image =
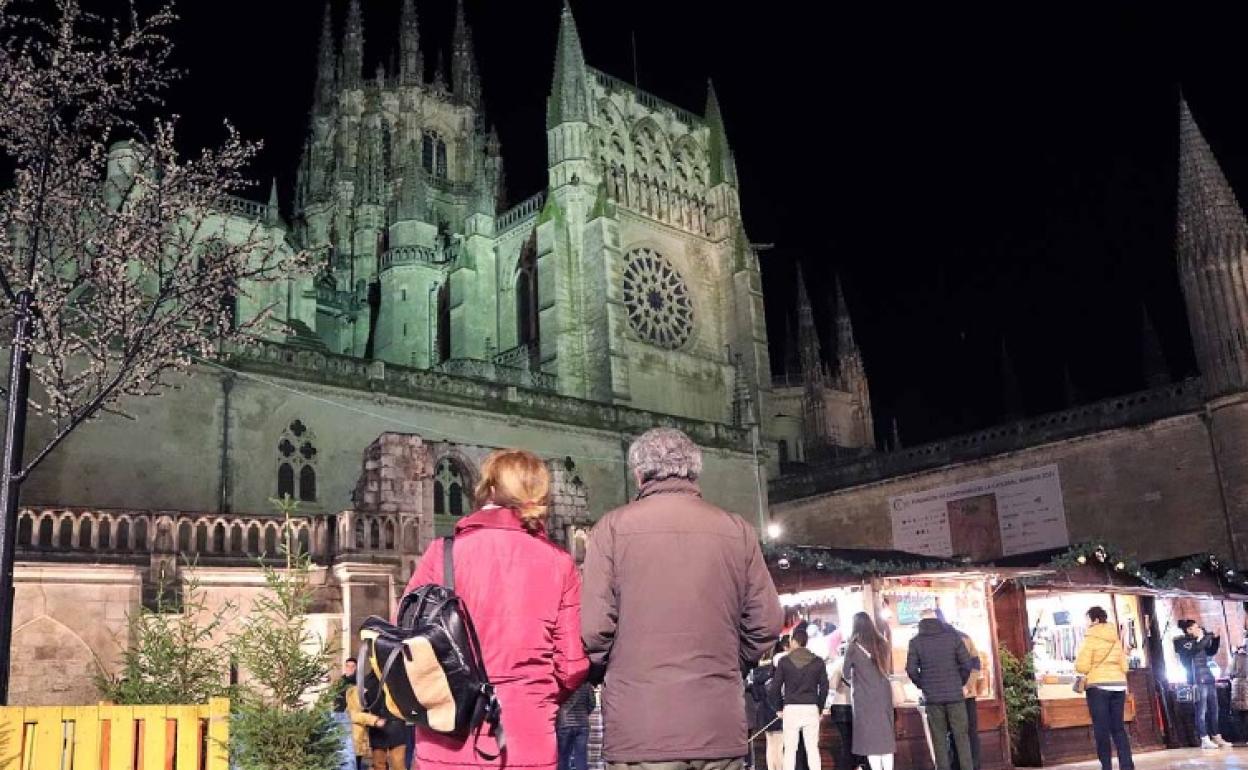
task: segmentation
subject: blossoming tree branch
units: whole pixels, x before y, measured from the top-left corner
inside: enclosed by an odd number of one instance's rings
[[[19,0],[0,0],[0,174],[8,178],[0,195],[0,293],[7,333],[29,356],[29,407],[50,420],[53,427],[12,475],[18,483],[80,424],[103,412],[124,413],[124,398],[153,395],[168,387],[171,375],[253,337],[271,318],[269,297],[285,296],[285,284],[307,269],[308,256],[287,246],[274,209],[239,228],[240,218],[226,216],[233,194],[251,186],[243,173],[260,146],[243,140],[227,122],[222,144],[187,155],[176,146],[176,116],[161,117],[162,92],[178,74],[168,64],[172,48],[170,32],[177,19],[170,5],[144,15],[132,3],[126,19],[106,19],[84,12],[77,0],[56,0],[51,9]]]

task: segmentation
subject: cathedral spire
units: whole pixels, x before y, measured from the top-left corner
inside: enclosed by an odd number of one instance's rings
[[[824,378],[824,369],[821,357],[820,346],[814,320],[812,307],[808,295],[800,262],[797,267],[798,317],[798,342],[801,372],[804,380],[808,382],[822,382]]]
[[[419,25],[414,0],[403,0],[400,16],[400,50],[399,73],[400,83],[405,86],[419,85],[423,82],[424,74],[423,61],[420,48]]]
[[[706,108],[704,116],[710,130],[709,147],[711,185],[723,183],[736,184],[736,166],[728,141],[720,104],[712,81],[708,79]]]
[[[480,106],[480,83],[475,60],[471,30],[466,21],[463,0],[457,0],[456,14],[452,50],[452,74],[453,92],[455,99],[461,103],[476,107]]]
[[[589,122],[589,98],[588,75],[579,36],[570,6],[564,1],[556,50],[553,82],[547,105],[547,123],[549,128],[564,122]]]
[[[346,27],[342,47],[342,64],[341,83],[344,88],[360,88],[363,76],[363,63],[364,39],[362,13],[359,0],[351,0],[349,7]]]
[[[1243,310],[1248,304],[1248,289],[1234,277],[1248,270],[1248,223],[1236,197],[1206,140],[1195,121],[1186,101],[1180,99],[1180,144],[1177,237],[1178,262],[1197,360],[1206,390],[1211,395],[1248,391],[1248,321]]]
[[[322,25],[321,36],[318,49],[317,70],[313,110],[318,113],[324,113],[329,111],[335,99],[336,79],[335,67],[336,61],[335,45],[333,29],[331,0],[326,0]]]
[[[843,292],[839,274],[835,278],[835,297],[837,312],[836,321],[837,343],[837,352],[838,358],[842,359],[851,354],[858,352],[852,326],[852,321]]]
[[[1171,383],[1171,377],[1169,369],[1159,337],[1152,321],[1146,305],[1141,304],[1142,316],[1141,339],[1141,367],[1146,384],[1150,387],[1161,387]]]
[[[434,75],[432,83],[433,90],[438,93],[444,93],[446,90],[446,74],[445,57],[443,52],[439,52],[437,57]]]
[[[1194,119],[1186,100],[1180,99],[1180,142],[1178,212],[1178,237],[1180,250],[1205,244],[1209,241],[1232,236],[1244,237],[1248,230],[1243,211],[1211,148]]]
[[[280,224],[280,209],[276,176],[272,180],[266,215],[266,223],[272,225]]]

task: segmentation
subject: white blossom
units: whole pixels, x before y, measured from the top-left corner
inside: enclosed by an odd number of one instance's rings
[[[237,224],[227,233],[225,211],[232,195],[249,187],[243,172],[260,147],[241,139],[227,122],[222,144],[188,156],[176,147],[176,117],[149,119],[162,108],[161,93],[178,74],[167,65],[172,48],[168,33],[176,18],[169,6],[144,15],[132,4],[126,19],[115,21],[89,15],[76,0],[56,0],[26,14],[17,9],[32,3],[0,0],[0,173],[10,173],[12,183],[0,193],[0,300],[4,309],[4,340],[11,337],[17,297],[25,290],[34,294],[30,406],[55,424],[46,445],[29,450],[26,474],[78,425],[103,411],[118,412],[123,397],[155,395],[168,387],[169,375],[247,341],[267,320],[267,309],[236,320],[230,305],[273,282],[288,280],[307,269],[308,258],[283,243],[284,231],[263,217],[240,235]],[[123,140],[130,143],[127,158],[134,173],[107,178],[110,147]]]

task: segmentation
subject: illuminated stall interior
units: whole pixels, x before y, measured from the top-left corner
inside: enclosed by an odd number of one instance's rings
[[[898,551],[818,548],[786,546],[767,550],[768,565],[786,610],[786,629],[804,623],[810,635],[809,647],[817,654],[834,659],[842,642],[852,635],[853,616],[860,611],[869,614],[890,643],[898,767],[930,768],[931,757],[918,701],[919,692],[904,672],[909,645],[916,634],[922,613],[929,608],[972,639],[980,655],[982,677],[976,694],[982,770],[1003,770],[1011,766],[999,677],[993,595],[1006,578],[1036,571],[976,567]],[[820,744],[826,767],[831,767],[840,736],[830,723],[822,731]]]
[[[1109,616],[1109,621],[1119,629],[1119,636],[1128,655],[1131,670],[1149,667],[1145,624],[1141,614],[1139,596],[1129,594],[1089,591],[1074,592],[1038,589],[1028,591],[1026,599],[1027,617],[1031,625],[1030,633],[1040,700],[1063,700],[1075,697],[1072,687],[1075,677],[1075,659],[1088,627],[1087,612],[1093,607],[1102,607]]]

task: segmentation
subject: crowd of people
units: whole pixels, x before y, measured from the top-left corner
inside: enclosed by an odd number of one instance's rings
[[[472,615],[486,672],[496,690],[506,741],[498,740],[496,755],[483,755],[462,737],[410,725],[365,709],[356,686],[355,659],[346,662],[335,705],[352,727],[358,766],[379,770],[499,768],[538,770],[733,770],[753,767],[753,739],[764,734],[766,770],[822,770],[818,733],[825,713],[840,735],[836,769],[892,770],[896,749],[893,657],[887,634],[867,612],[854,615],[847,636],[841,628],[813,626],[822,655],[816,653],[806,624],[788,628],[754,528],[703,499],[698,484],[703,462],[698,446],[677,429],[659,428],[643,434],[629,448],[628,462],[637,490],[634,500],[602,517],[590,535],[581,569],[545,532],[550,476],[545,464],[529,451],[497,451],[484,462],[475,492],[480,509],[457,522],[454,539],[455,591]],[[928,608],[909,644],[904,672],[921,692],[930,748],[937,770],[980,770],[976,701],[980,657],[971,639]],[[1111,770],[1111,749],[1116,746],[1121,770],[1134,767],[1123,718],[1128,660],[1104,610],[1093,607],[1075,668],[1082,674],[1103,770]],[[1206,747],[1226,745],[1219,732],[1209,664],[1219,640],[1187,620],[1175,645],[1199,694],[1196,724]],[[443,541],[433,542],[412,575],[408,590],[438,582],[443,571]]]
[[[543,461],[525,450],[495,451],[483,464],[474,495],[481,508],[457,522],[454,538],[454,589],[472,617],[484,665],[501,707],[502,740],[485,757],[472,740],[381,717],[361,706],[352,660],[344,671],[338,705],[353,726],[358,765],[371,764],[374,770],[480,768],[523,768],[527,770],[592,770],[597,762],[613,770],[741,770],[749,734],[741,677],[775,646],[783,624],[783,613],[753,526],[703,499],[698,485],[703,456],[695,443],[679,430],[658,427],[639,436],[629,448],[628,463],[637,491],[632,501],[600,518],[590,536],[582,568],[547,536],[546,519],[551,477]],[[414,571],[407,590],[438,583],[443,573],[443,541],[432,542]]]

